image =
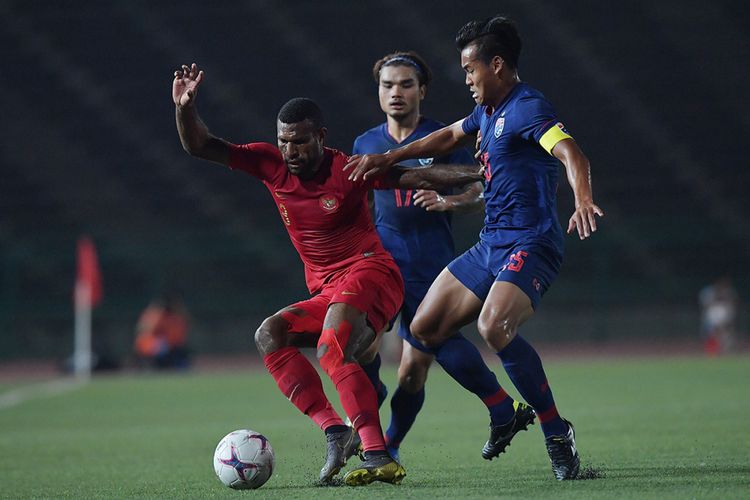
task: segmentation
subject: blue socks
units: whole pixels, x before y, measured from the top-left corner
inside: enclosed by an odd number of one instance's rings
[[[446,372],[464,388],[478,396],[488,408],[492,425],[501,425],[510,421],[514,415],[513,400],[500,386],[494,373],[487,367],[477,347],[460,333],[456,333],[441,345],[433,349],[437,361]]]
[[[534,348],[523,339],[520,335],[516,335],[514,339],[497,354],[500,358],[507,373],[512,382],[521,395],[535,410],[545,437],[556,435],[564,435],[568,430],[567,426],[558,414],[552,393],[550,388],[540,359]]]
[[[378,405],[378,409],[380,407],[386,398],[388,393],[387,388],[382,382],[379,377],[379,373],[381,362],[380,354],[378,352],[374,359],[369,363],[361,366],[366,375],[372,384],[376,391]]]
[[[390,404],[392,410],[390,423],[385,434],[385,443],[387,448],[398,448],[401,442],[412,426],[417,416],[423,405],[425,397],[425,392],[424,387],[416,393],[410,393],[399,387],[392,396]]]

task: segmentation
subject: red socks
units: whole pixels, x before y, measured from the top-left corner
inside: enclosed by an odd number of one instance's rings
[[[350,418],[360,437],[365,451],[385,450],[385,445],[379,419],[377,397],[374,389],[363,369],[357,363],[349,363],[338,368],[331,374],[331,378],[335,385],[340,397],[341,403],[346,413]]]
[[[312,365],[299,351],[296,347],[286,347],[264,356],[264,362],[266,367],[275,380],[280,390],[298,409],[309,417],[323,430],[332,425],[345,425],[326,397],[318,373]]]

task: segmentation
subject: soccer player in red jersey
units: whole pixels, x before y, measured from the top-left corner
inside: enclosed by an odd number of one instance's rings
[[[375,390],[357,361],[400,308],[403,298],[403,282],[396,264],[381,244],[371,220],[367,200],[367,191],[378,188],[437,189],[474,182],[482,178],[477,167],[437,166],[421,169],[395,169],[362,183],[351,183],[342,169],[349,156],[323,145],[326,134],[320,109],[312,100],[302,98],[292,99],[281,108],[277,121],[277,146],[265,143],[235,145],[211,134],[196,112],[195,99],[204,74],[194,63],[174,72],[173,86],[177,128],[184,149],[192,155],[244,171],[262,181],[272,194],[289,235],[304,264],[307,286],[313,297],[286,307],[266,319],[255,333],[255,342],[268,370],[285,396],[325,432],[328,444],[327,459],[320,473],[321,483],[329,483],[362,442],[365,461],[344,476],[345,483],[352,486],[368,484],[376,480],[398,484],[405,475],[404,468],[387,453],[380,424]],[[316,347],[320,365],[334,383],[344,409],[354,428],[347,427],[327,399],[317,372],[300,352],[298,347]]]

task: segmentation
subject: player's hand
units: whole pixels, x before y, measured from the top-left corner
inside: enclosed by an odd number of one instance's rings
[[[591,201],[588,201],[580,204],[574,212],[569,221],[567,232],[569,234],[576,228],[581,240],[585,239],[591,236],[591,234],[597,230],[595,216],[597,215],[603,217],[604,213],[600,208]]]
[[[474,155],[475,160],[476,160],[481,163],[481,159],[482,153],[481,149],[482,133],[480,129],[477,134],[476,142],[475,143],[475,147],[476,151]]]
[[[446,198],[446,197],[440,194],[435,191],[429,190],[418,189],[415,193],[413,197],[415,205],[423,208],[427,211],[446,211],[452,209],[452,204]]]
[[[202,70],[198,70],[197,66],[194,62],[189,68],[187,65],[182,65],[181,69],[174,72],[174,78],[172,92],[174,104],[178,106],[187,106],[192,104],[196,97],[198,88],[203,78],[204,74]]]
[[[367,180],[368,178],[384,174],[392,167],[392,163],[386,154],[367,154],[363,155],[354,155],[350,157],[348,162],[343,169],[345,171],[351,170],[348,179],[356,182],[362,180]]]

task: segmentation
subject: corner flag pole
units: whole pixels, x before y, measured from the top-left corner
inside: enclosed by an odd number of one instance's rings
[[[78,281],[75,286],[75,314],[73,366],[75,376],[80,379],[85,380],[89,379],[91,374],[91,320],[92,316],[91,297],[91,288],[89,284],[84,282]]]
[[[73,366],[76,377],[85,380],[90,378],[92,366],[91,330],[93,308],[102,300],[102,281],[95,247],[91,239],[85,236],[78,239],[77,256],[77,272],[74,293],[74,305],[75,313]]]

